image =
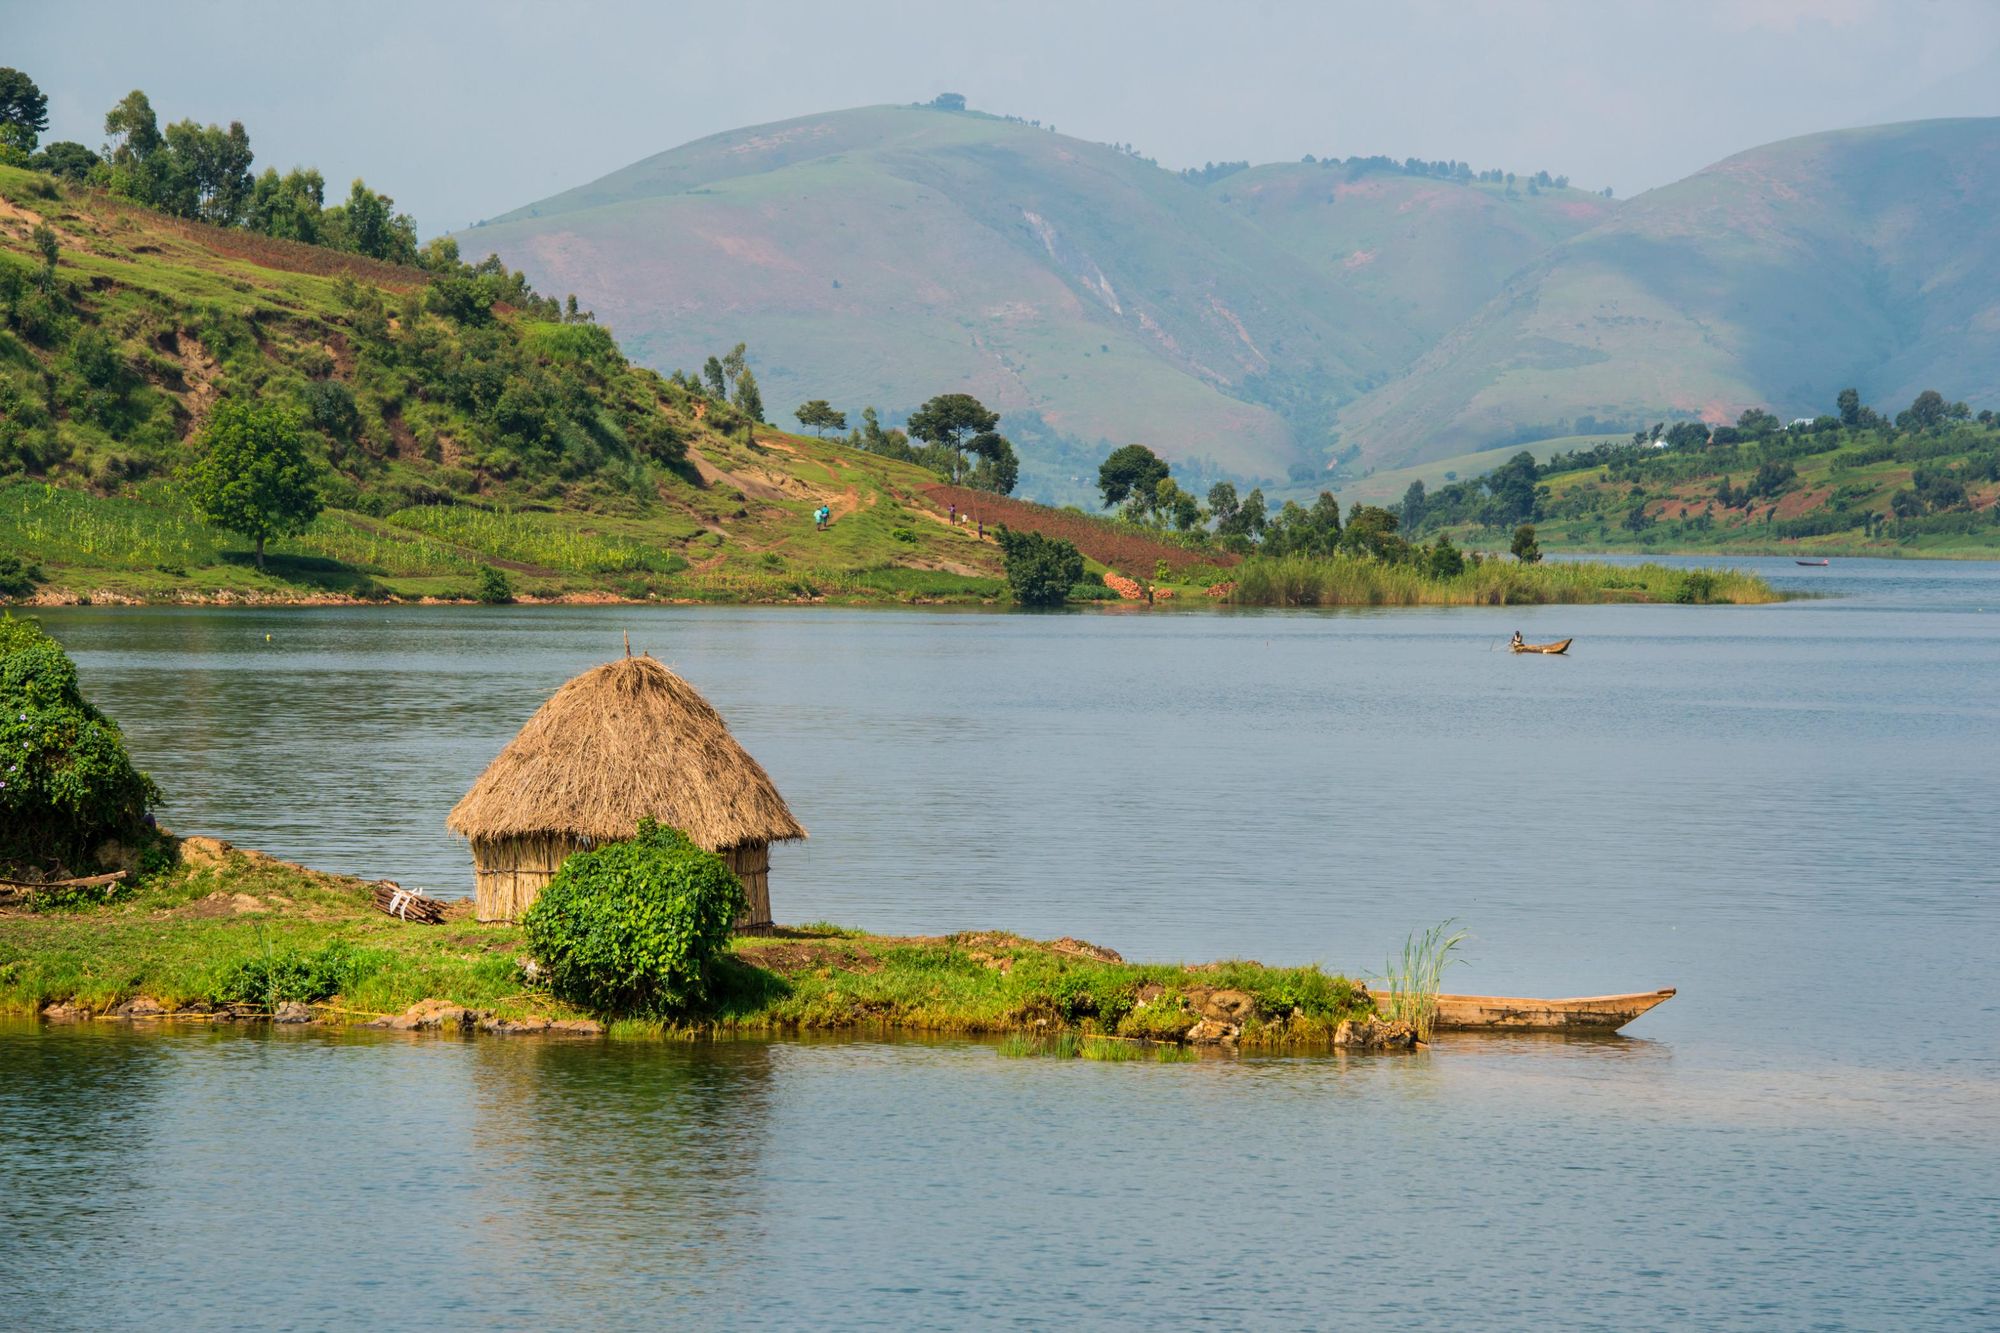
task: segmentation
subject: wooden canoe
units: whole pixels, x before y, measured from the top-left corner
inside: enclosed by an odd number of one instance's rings
[[[1510,644],[1513,653],[1534,653],[1554,655],[1566,653],[1574,639],[1567,638],[1562,640],[1545,644]]]
[[[1796,559],[1795,564],[1808,567],[1829,567],[1830,561],[1826,559]]]
[[[1542,1031],[1604,1034],[1614,1032],[1676,994],[1675,987],[1652,992],[1552,999],[1440,994],[1434,1028],[1439,1031]],[[1392,997],[1386,993],[1374,996],[1379,1009],[1386,1010]]]

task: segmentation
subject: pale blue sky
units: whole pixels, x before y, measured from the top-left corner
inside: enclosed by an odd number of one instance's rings
[[[1570,174],[1579,185],[1631,195],[1757,143],[1826,128],[1935,115],[2000,114],[2000,5],[1988,0],[1745,0],[1728,3],[1402,0],[1381,4],[1091,0],[675,4],[344,0],[311,6],[237,0],[0,0],[0,64],[25,68],[51,97],[51,137],[100,144],[102,112],[133,86],[146,89],[163,119],[244,120],[261,165],[317,164],[336,187],[360,173],[415,215],[425,235],[464,226],[708,133],[846,106],[919,100],[949,88],[981,109],[1033,117],[1089,140],[1130,142],[1166,166],[1376,152]]]

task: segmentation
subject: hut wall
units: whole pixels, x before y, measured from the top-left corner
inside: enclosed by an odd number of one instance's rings
[[[548,836],[473,841],[476,919],[482,922],[518,921],[570,854],[590,848],[591,843],[552,834]]]
[[[766,842],[755,842],[723,850],[719,853],[742,882],[748,904],[747,909],[735,924],[738,930],[767,930],[772,923],[769,889],[769,848]]]

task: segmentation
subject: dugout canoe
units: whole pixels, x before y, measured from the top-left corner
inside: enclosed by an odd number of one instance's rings
[[[1572,637],[1546,644],[1509,644],[1513,653],[1534,653],[1554,655],[1565,654],[1573,641]]]
[[[1674,987],[1650,992],[1571,998],[1537,998],[1439,994],[1434,1028],[1439,1031],[1538,1031],[1605,1034],[1616,1031],[1676,994]],[[1393,996],[1379,993],[1374,997],[1378,1008],[1386,1011]]]

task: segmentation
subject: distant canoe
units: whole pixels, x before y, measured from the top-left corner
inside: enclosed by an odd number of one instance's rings
[[[1817,560],[1807,559],[1796,559],[1794,563],[1800,566],[1815,567],[1827,567],[1830,563],[1829,559],[1822,558]]]
[[[1588,997],[1550,999],[1440,994],[1434,1028],[1440,1031],[1543,1031],[1604,1034],[1616,1031],[1676,994],[1676,989],[1668,988],[1650,992]],[[1374,996],[1378,1007],[1386,1010],[1392,998],[1388,993]]]
[[[1544,644],[1535,644],[1515,643],[1510,645],[1512,653],[1533,653],[1554,655],[1566,653],[1574,639],[1567,638],[1560,641]]]

